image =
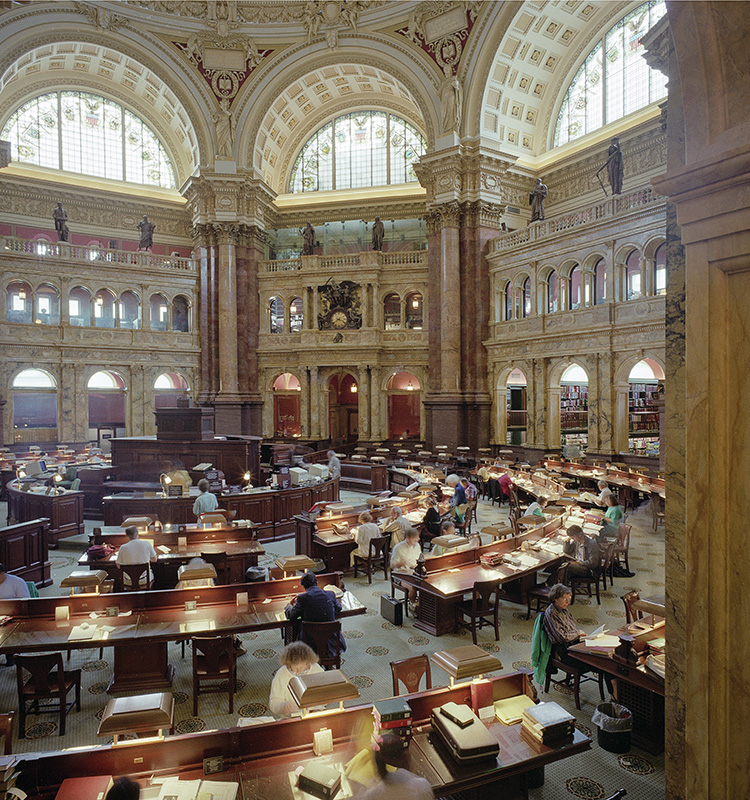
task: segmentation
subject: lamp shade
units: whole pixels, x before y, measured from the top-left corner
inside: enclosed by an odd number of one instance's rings
[[[502,668],[502,663],[497,657],[487,653],[477,645],[467,645],[456,648],[437,652],[432,655],[432,661],[456,681],[470,678]]]
[[[303,709],[315,706],[322,706],[332,702],[337,702],[359,697],[359,691],[348,679],[341,670],[330,670],[325,672],[294,676],[289,683],[289,688],[296,703]]]

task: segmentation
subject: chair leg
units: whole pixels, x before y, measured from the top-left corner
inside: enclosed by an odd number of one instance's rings
[[[581,710],[580,701],[580,674],[577,670],[574,676],[574,697],[575,703],[577,710]]]
[[[604,691],[604,687],[603,672],[600,671],[598,674],[598,683],[600,698],[603,701],[605,698]]]
[[[549,689],[551,680],[551,672],[548,670],[545,675],[544,694],[549,693]]]
[[[596,594],[597,604],[601,606],[600,593],[599,580],[597,575],[597,577],[595,582],[596,586]],[[606,590],[606,585],[605,588]]]
[[[59,735],[61,736],[65,735],[66,730],[67,706],[67,694],[62,693],[63,689],[60,694],[60,706],[59,710],[60,716],[60,726]]]

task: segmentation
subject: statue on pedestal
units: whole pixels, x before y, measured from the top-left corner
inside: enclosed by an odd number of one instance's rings
[[[545,200],[548,194],[548,187],[543,183],[541,178],[537,178],[536,186],[529,194],[529,203],[531,206],[531,222],[544,220],[544,210]]]
[[[234,139],[234,122],[232,114],[229,108],[229,100],[223,97],[219,102],[220,108],[220,112],[214,116],[216,128],[216,142],[217,146],[216,155],[225,159],[232,159],[232,151]]]
[[[57,206],[53,211],[53,217],[56,231],[58,235],[58,241],[69,242],[69,229],[67,224],[68,216],[67,212],[63,208],[61,202],[58,202]]]
[[[380,218],[376,216],[372,229],[372,249],[375,251],[382,251],[383,240],[385,231],[384,225]]]
[[[315,239],[315,230],[308,220],[305,227],[301,232],[303,239],[303,244],[302,255],[314,255]]]
[[[141,221],[138,223],[137,228],[139,232],[139,242],[138,251],[150,251],[153,245],[153,235],[156,225],[148,220],[147,215],[144,215]]]

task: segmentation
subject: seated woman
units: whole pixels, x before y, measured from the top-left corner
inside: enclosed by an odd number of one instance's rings
[[[360,524],[355,535],[355,539],[358,545],[356,549],[351,552],[350,563],[353,567],[355,556],[369,557],[369,544],[371,539],[380,537],[382,534],[378,525],[373,522],[373,518],[369,512],[362,512],[358,518]]]
[[[605,497],[605,503],[607,507],[603,526],[600,530],[600,537],[613,539],[618,537],[619,529],[619,525],[624,517],[624,509],[619,504],[614,494],[611,494]]]
[[[559,583],[552,586],[549,597],[552,601],[543,614],[542,625],[552,645],[552,655],[561,662],[580,670],[581,674],[595,670],[567,653],[570,646],[578,644],[586,635],[584,631],[579,629],[577,622],[568,608],[572,598],[571,588],[563,584]],[[604,677],[609,691],[612,692],[612,685],[609,675],[605,672]]]
[[[534,515],[540,517],[540,521],[545,519],[544,509],[548,503],[548,499],[544,496],[540,496],[537,501],[530,504],[526,510],[525,515]]]
[[[428,495],[426,501],[428,506],[423,519],[423,525],[424,537],[429,540],[440,535],[441,516],[437,501],[433,495]]]
[[[287,718],[300,710],[293,698],[289,686],[291,679],[296,675],[324,672],[318,663],[318,655],[305,643],[297,640],[285,646],[279,656],[281,667],[275,674],[271,684],[269,706],[270,712],[278,718]]]

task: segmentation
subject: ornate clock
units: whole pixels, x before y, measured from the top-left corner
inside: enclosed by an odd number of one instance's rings
[[[325,285],[318,287],[320,311],[318,317],[318,326],[320,330],[335,330],[340,331],[346,329],[351,330],[361,328],[362,323],[361,308],[361,289],[359,285],[349,281],[336,282],[332,277]]]

